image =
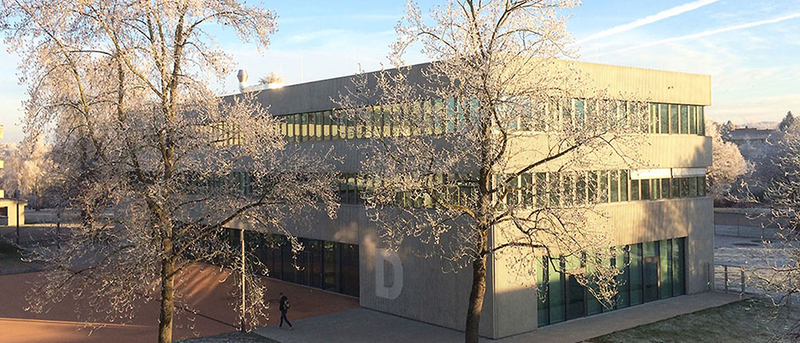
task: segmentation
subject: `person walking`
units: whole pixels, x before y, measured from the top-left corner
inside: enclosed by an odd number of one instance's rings
[[[281,314],[279,327],[282,327],[284,321],[287,323],[291,331],[293,329],[292,325],[288,319],[286,315],[290,305],[288,298],[282,293],[280,293],[279,308]]]

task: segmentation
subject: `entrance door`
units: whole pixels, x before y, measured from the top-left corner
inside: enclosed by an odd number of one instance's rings
[[[659,299],[659,259],[656,255],[655,257],[648,257],[643,259],[644,269],[644,302],[654,301]]]

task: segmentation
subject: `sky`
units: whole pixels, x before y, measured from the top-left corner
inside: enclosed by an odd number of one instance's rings
[[[575,58],[582,61],[704,74],[712,76],[712,105],[706,108],[707,118],[718,121],[732,121],[740,125],[768,121],[778,121],[790,110],[800,115],[800,0],[667,0],[653,1],[631,0],[585,0],[582,5],[562,12],[570,17],[567,26],[573,38],[572,47],[578,50]],[[240,43],[230,31],[212,30],[220,47],[228,53],[236,65],[230,75],[214,84],[216,93],[229,94],[237,91],[236,69],[246,69],[251,84],[272,71],[284,75],[287,85],[353,74],[360,68],[367,71],[380,69],[382,63],[388,65],[389,46],[396,38],[394,27],[403,14],[405,1],[366,1],[360,0],[316,1],[273,0],[261,3],[278,13],[278,30],[271,38],[271,46],[261,54],[253,45]],[[5,128],[4,142],[16,142],[22,139],[22,102],[26,97],[26,86],[18,83],[19,57],[5,52],[5,45],[0,45],[0,122]],[[405,59],[409,64],[427,61],[419,51],[411,51]],[[423,11],[442,1],[422,0],[419,4]]]

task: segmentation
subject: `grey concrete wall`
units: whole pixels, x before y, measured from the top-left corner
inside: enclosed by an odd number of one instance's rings
[[[712,280],[709,276],[709,267],[713,262],[714,238],[714,225],[713,200],[709,197],[696,197],[698,198],[666,199],[603,205],[599,207],[609,214],[614,231],[615,244],[620,245],[661,240],[680,237],[687,237],[686,244],[686,292],[690,294],[707,291]]]
[[[676,238],[686,237],[685,266],[685,278],[687,294],[709,291],[708,267],[713,261],[714,236],[713,227],[713,199],[706,197],[689,198],[626,202],[599,205],[595,208],[598,212],[608,216],[608,220],[595,218],[590,220],[588,225],[605,225],[614,246]],[[513,266],[514,260],[523,256],[512,252],[497,255],[493,265],[495,273],[491,276],[494,285],[493,308],[494,323],[492,333],[494,338],[500,338],[535,330],[537,326],[537,297],[535,287],[535,275]],[[501,229],[496,228],[494,234],[496,244],[502,243]]]
[[[364,230],[360,249],[361,267],[360,293],[361,306],[458,330],[464,330],[472,276],[470,266],[456,272],[450,271],[439,258],[420,256],[419,250],[424,248],[423,243],[409,238],[397,252],[403,267],[403,287],[396,299],[387,299],[376,294],[376,251],[383,246],[376,230]],[[492,337],[492,285],[489,281],[483,307],[480,335]],[[384,270],[383,283],[390,284],[397,281],[388,269]]]

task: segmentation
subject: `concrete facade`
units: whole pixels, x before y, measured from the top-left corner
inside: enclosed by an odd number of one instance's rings
[[[362,307],[459,330],[464,329],[471,278],[471,268],[453,272],[448,264],[435,258],[428,258],[419,253],[425,245],[410,238],[396,253],[384,250],[378,228],[368,218],[364,206],[343,204],[334,220],[323,214],[313,214],[312,225],[287,223],[287,228],[297,236],[359,245],[359,300]],[[708,291],[713,278],[709,277],[709,268],[713,261],[713,206],[711,198],[702,195],[697,197],[648,200],[634,200],[598,205],[598,209],[609,214],[614,242],[617,246],[685,237],[685,293],[692,294]],[[656,103],[704,106],[711,104],[710,81],[709,76],[584,63],[562,62],[577,66],[593,78],[592,86],[609,89],[610,94],[631,93]],[[481,319],[481,335],[490,338],[503,338],[537,329],[537,291],[535,287],[524,286],[510,274],[502,258],[490,258],[487,274],[487,286]],[[636,151],[640,158],[642,170],[661,169],[676,175],[687,170],[703,170],[711,165],[711,138],[700,134],[664,134],[648,134]],[[350,77],[345,77],[261,91],[256,98],[269,107],[273,116],[336,109],[333,100],[350,85]],[[364,155],[356,149],[357,142],[345,140],[295,143],[290,148],[336,152],[339,171],[343,173],[358,173]],[[511,145],[516,161],[509,163],[510,168],[537,159],[548,144],[548,134],[531,132],[514,138]],[[605,168],[626,167],[625,161],[610,158],[601,151],[596,155]],[[415,67],[411,80],[423,80],[418,72],[425,65]],[[499,244],[498,228],[494,228],[492,244]],[[548,171],[544,166],[536,171]]]

